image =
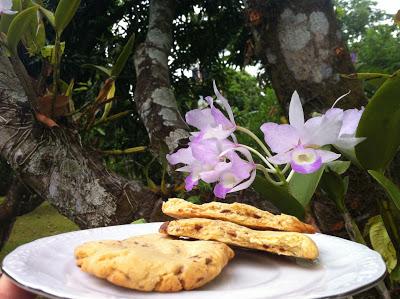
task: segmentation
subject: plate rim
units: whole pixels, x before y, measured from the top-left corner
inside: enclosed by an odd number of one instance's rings
[[[15,278],[5,270],[4,263],[7,256],[11,255],[14,251],[20,247],[27,245],[31,243],[45,239],[49,239],[57,236],[86,231],[93,231],[99,229],[118,227],[132,224],[126,224],[124,225],[119,225],[104,227],[86,229],[62,233],[37,239],[27,243],[22,244],[6,255],[3,259],[0,265],[0,276],[3,275],[7,276],[12,282],[23,289],[41,296],[45,296],[52,299],[75,299],[72,297],[64,297],[48,293],[39,288],[35,288],[27,285]],[[374,287],[384,280],[387,274],[387,268],[379,277],[365,285],[356,288],[342,293],[331,296],[315,297],[305,297],[312,299],[337,298],[342,298],[346,296],[350,296],[355,295]],[[354,241],[327,234],[317,233],[317,234],[326,236],[338,239],[342,239],[344,241],[357,243],[359,245],[364,246],[370,250],[374,251],[374,250],[363,244],[355,242]],[[140,225],[156,225],[162,222],[151,222],[149,223],[138,224]],[[379,253],[375,251],[375,253]]]

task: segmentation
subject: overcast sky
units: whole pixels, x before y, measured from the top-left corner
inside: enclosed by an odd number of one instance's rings
[[[381,9],[386,11],[387,13],[394,14],[400,9],[400,0],[375,0],[377,3],[377,7]]]

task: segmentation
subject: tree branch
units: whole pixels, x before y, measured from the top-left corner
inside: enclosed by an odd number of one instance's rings
[[[152,152],[157,156],[164,158],[165,154],[173,151],[177,148],[181,141],[186,139],[189,135],[187,126],[180,116],[174,94],[171,88],[169,75],[168,62],[168,57],[172,44],[172,23],[174,16],[174,8],[175,4],[173,0],[152,0],[150,3],[150,13],[148,30],[145,42],[138,47],[134,59],[137,78],[135,94],[135,100],[137,108],[144,123],[150,137],[151,147]]]
[[[94,154],[82,148],[79,137],[72,131],[61,128],[48,129],[41,126],[35,122],[29,103],[23,88],[12,67],[7,57],[0,56],[0,124],[0,155],[6,159],[21,180],[28,186],[48,200],[61,213],[83,228],[130,223],[133,219],[144,218],[149,221],[156,219],[161,199],[139,182],[135,181],[130,181],[106,170],[101,161],[96,159]]]

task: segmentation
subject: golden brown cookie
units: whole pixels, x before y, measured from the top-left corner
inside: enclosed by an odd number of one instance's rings
[[[212,202],[199,205],[194,204],[179,198],[170,198],[168,201],[163,203],[162,210],[164,213],[172,217],[180,219],[185,218],[205,218],[223,220],[228,221],[248,227],[263,230],[274,230],[309,233],[315,233],[316,231],[314,227],[308,224],[302,222],[298,219],[296,217],[284,214],[276,215],[270,213],[245,204],[237,203],[228,204],[219,202]]]
[[[307,236],[303,234],[295,232],[263,231],[254,230],[226,221],[205,219],[203,218],[193,218],[189,219],[183,219],[166,222],[161,226],[159,232],[174,236],[188,237],[196,239],[220,241],[227,244],[270,252],[282,255],[298,257],[308,259],[316,259],[319,254],[316,244]]]
[[[172,239],[167,236],[159,234],[151,234],[131,238],[120,241],[94,241],[83,244],[75,249],[76,263],[83,271],[107,280],[116,285],[143,291],[149,291],[170,292],[195,289],[204,285],[215,278],[234,255],[233,251],[226,244],[210,241],[193,241]]]

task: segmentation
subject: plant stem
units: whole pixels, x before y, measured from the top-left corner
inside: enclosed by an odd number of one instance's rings
[[[291,171],[286,179],[287,182],[289,183],[295,172],[292,170]]]
[[[245,148],[251,152],[257,155],[257,156],[270,168],[266,170],[271,173],[276,173],[276,170],[274,166],[259,152],[251,147],[247,146],[248,145],[239,144],[239,146]]]
[[[273,156],[272,155],[265,145],[254,133],[249,130],[245,128],[240,126],[236,126],[236,128],[237,130],[246,134],[255,140],[258,144],[264,151],[267,155],[269,157]]]
[[[139,147],[134,147],[126,149],[120,150],[107,150],[101,151],[102,154],[113,155],[118,155],[131,154],[145,151],[147,147],[145,146],[137,146]]]
[[[275,185],[282,185],[285,183],[281,181],[279,182],[277,182],[271,178],[269,174],[268,169],[264,167],[264,166],[260,164],[256,164],[256,168],[257,170],[261,170],[263,173],[266,179],[271,183]]]
[[[57,100],[58,92],[58,83],[60,79],[60,62],[61,58],[60,35],[56,32],[55,42],[54,51],[55,58],[55,62],[53,66],[53,97],[51,105],[51,118],[54,118],[55,106]]]

